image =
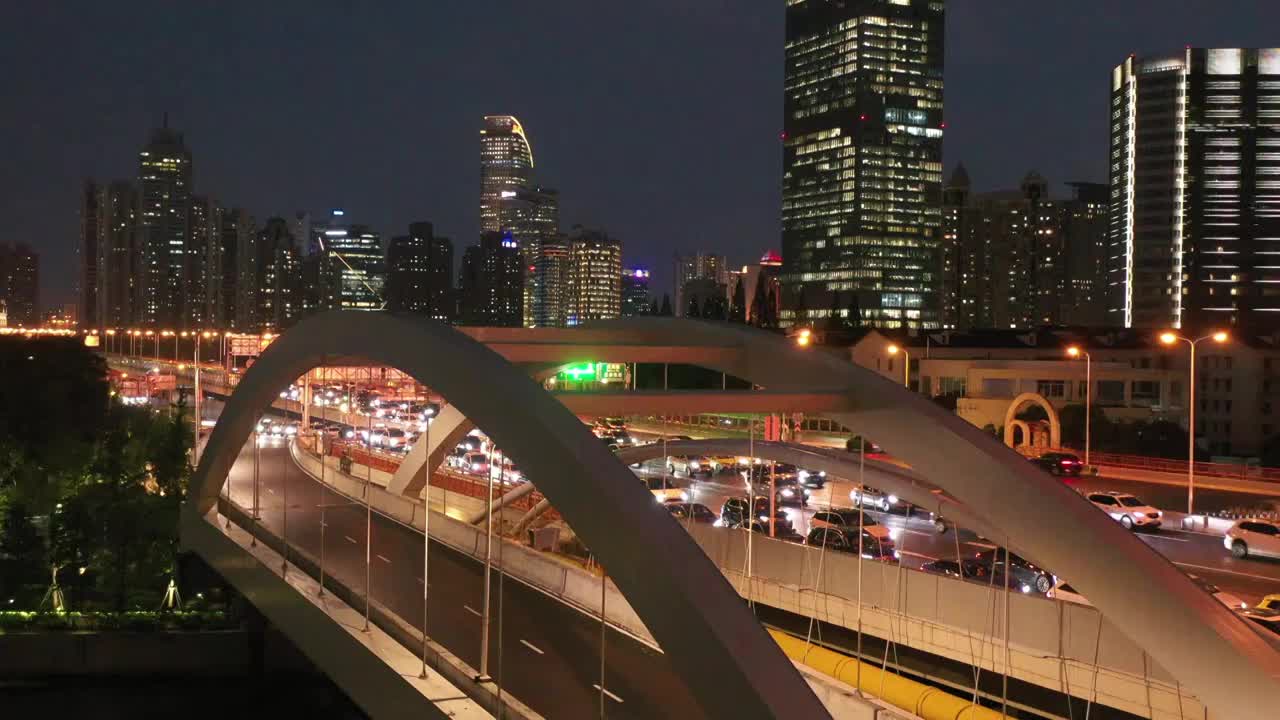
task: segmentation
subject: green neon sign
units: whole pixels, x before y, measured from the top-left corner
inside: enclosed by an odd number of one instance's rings
[[[588,362],[571,365],[563,369],[560,374],[574,380],[581,380],[585,378],[593,378],[596,374],[596,367],[595,363]]]

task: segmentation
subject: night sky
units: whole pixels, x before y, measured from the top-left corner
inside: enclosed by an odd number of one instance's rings
[[[63,2],[0,5],[0,193],[1,241],[27,241],[41,250],[44,302],[71,300],[80,181],[135,176],[139,147],[166,110],[194,152],[195,192],[250,209],[258,218],[338,207],[390,237],[415,220],[430,220],[461,249],[478,234],[478,127],[483,114],[512,113],[522,120],[533,144],[537,179],[562,192],[562,226],[598,225],[624,241],[624,262],[651,266],[660,292],[669,286],[671,253],[699,249],[728,253],[732,263],[744,263],[779,245],[781,95],[784,4],[781,0],[699,0],[492,2]],[[1280,3],[1269,0],[1083,0],[1049,3],[1020,0],[949,0],[946,45],[946,170],[963,160],[977,190],[1012,187],[1034,167],[1057,186],[1068,180],[1105,181],[1109,71],[1129,53],[1166,54],[1186,46],[1280,46]]]

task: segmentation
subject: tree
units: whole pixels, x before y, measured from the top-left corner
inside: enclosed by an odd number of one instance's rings
[[[735,285],[732,302],[729,313],[728,320],[735,323],[746,323],[745,291],[743,286],[744,280],[740,277]]]
[[[701,313],[697,295],[691,295],[688,302],[685,313],[685,317],[692,318],[701,318]]]
[[[760,323],[760,327],[765,328],[776,328],[778,323],[777,312],[777,301],[775,293],[772,287],[768,287],[766,295],[763,310],[760,314],[761,319]]]
[[[805,285],[801,285],[798,291],[798,296],[795,314],[796,322],[801,324],[807,320],[808,311]]]
[[[648,315],[655,316],[659,315],[659,308],[657,298],[653,298],[651,302],[649,308]]]
[[[673,313],[669,294],[664,293],[661,308],[659,314],[665,317],[672,317]]]
[[[0,596],[13,597],[21,594],[26,596],[25,601],[32,595],[31,586],[37,586],[48,574],[44,541],[29,514],[27,507],[20,501],[12,501],[6,506],[0,519]]]

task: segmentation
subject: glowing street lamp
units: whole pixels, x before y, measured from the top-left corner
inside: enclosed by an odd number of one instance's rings
[[[891,344],[885,349],[890,356],[895,356],[900,352],[904,357],[904,387],[909,388],[909,366],[910,360],[909,353],[906,349],[895,344]]]
[[[1228,341],[1229,337],[1226,332],[1220,331],[1192,340],[1170,331],[1166,331],[1159,336],[1160,342],[1168,347],[1180,342],[1186,342],[1189,348],[1188,432],[1188,503],[1187,516],[1193,515],[1194,485],[1195,427],[1195,350],[1198,343],[1207,340],[1211,340],[1219,345]]]
[[[1067,354],[1072,358],[1084,357],[1086,361],[1086,380],[1085,393],[1086,407],[1085,430],[1085,454],[1084,463],[1086,467],[1090,465],[1091,397],[1092,393],[1091,374],[1091,355],[1077,346],[1067,347]]]

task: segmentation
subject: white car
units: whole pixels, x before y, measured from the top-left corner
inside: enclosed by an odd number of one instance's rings
[[[1162,520],[1162,511],[1148,505],[1133,495],[1115,492],[1096,492],[1087,494],[1086,498],[1094,505],[1119,522],[1125,528],[1131,530],[1138,528],[1159,528]]]
[[[855,506],[863,504],[872,509],[878,509],[887,512],[899,503],[899,499],[896,495],[868,486],[864,486],[861,491],[855,487],[850,493],[850,500]]]
[[[1200,577],[1195,575],[1188,574],[1187,577],[1195,584],[1230,609],[1237,610],[1249,607],[1247,603],[1243,602],[1240,598],[1230,593],[1222,591],[1216,586]]]
[[[1258,519],[1244,519],[1237,522],[1225,532],[1224,545],[1234,557],[1241,558],[1252,556],[1280,557],[1280,525],[1273,521]]]
[[[715,471],[715,464],[710,458],[703,456],[693,456],[689,457],[679,456],[670,456],[667,463],[667,472],[672,475],[684,475],[691,477],[697,474],[712,475]]]

